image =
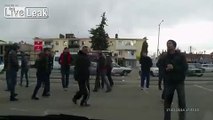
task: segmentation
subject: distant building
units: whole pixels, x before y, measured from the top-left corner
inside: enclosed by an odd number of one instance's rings
[[[198,54],[188,53],[187,55],[186,53],[186,58],[187,62],[191,62],[204,63],[213,63],[213,54]]]
[[[115,38],[110,38],[108,39],[109,43],[109,47],[108,49],[116,59],[121,59],[124,61],[124,65],[129,66],[135,67],[136,65],[137,60],[137,56],[140,56],[141,48],[144,41],[143,39],[127,38],[118,38],[118,33],[117,35],[116,33]],[[92,46],[91,39],[89,38],[77,38],[73,35],[75,34],[67,34],[65,35],[59,34],[59,38],[39,38],[42,39],[44,43],[44,47],[52,48],[50,49],[54,52],[59,52],[59,53],[63,52],[64,47],[68,47],[69,48],[71,52],[76,52],[80,50],[82,46],[88,46],[92,52],[91,44]]]

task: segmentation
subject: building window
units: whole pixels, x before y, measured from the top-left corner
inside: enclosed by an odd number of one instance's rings
[[[55,45],[59,45],[59,42],[57,41],[56,40]]]
[[[83,42],[82,40],[82,46],[86,45],[85,44],[84,40]]]
[[[64,43],[64,46],[66,46],[68,45],[67,41],[64,41],[63,45]]]

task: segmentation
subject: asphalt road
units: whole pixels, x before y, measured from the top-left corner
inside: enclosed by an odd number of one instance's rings
[[[60,81],[60,73],[57,71],[53,71],[52,77],[51,88],[51,96],[47,98],[40,97],[43,90],[39,90],[39,94],[40,100],[38,101],[31,100],[31,96],[35,85],[35,78],[31,77],[30,81],[30,87],[28,88],[22,87],[17,84],[17,90],[19,101],[15,102],[9,102],[9,93],[4,91],[5,86],[4,75],[0,75],[0,115],[38,115],[40,116],[50,114],[64,114],[85,116],[91,118],[110,120],[163,120],[163,104],[160,98],[162,91],[157,90],[157,78],[151,78],[151,83],[150,88],[142,91],[139,86],[139,80],[137,71],[134,71],[129,75],[125,77],[116,76],[114,77],[115,85],[111,93],[105,93],[103,89],[96,93],[92,92],[90,98],[89,102],[92,106],[85,108],[81,107],[72,103],[72,98],[78,88],[76,82],[71,79],[71,83],[68,91],[63,91]],[[187,106],[191,111],[187,112],[187,120],[213,120],[213,104],[212,106],[213,98],[213,78],[210,73],[209,76],[205,76],[197,78],[193,77],[187,78],[186,83],[186,98]],[[172,112],[172,120],[178,120],[178,112]],[[173,102],[173,108],[177,108],[177,96],[176,93]],[[94,80],[92,77],[91,82],[91,90],[94,86]],[[31,72],[29,76],[33,76],[34,72]]]

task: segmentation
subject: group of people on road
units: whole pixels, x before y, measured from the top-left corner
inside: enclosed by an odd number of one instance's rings
[[[177,43],[173,40],[168,40],[167,43],[167,52],[161,54],[156,64],[159,69],[159,75],[158,90],[162,90],[161,84],[163,80],[164,85],[162,94],[162,98],[164,101],[164,120],[171,120],[171,105],[172,103],[175,90],[177,91],[178,99],[178,103],[180,111],[179,112],[179,120],[185,120],[186,118],[186,109],[185,90],[184,85],[185,75],[188,68],[188,67],[185,56],[178,50],[176,49]],[[149,78],[150,68],[152,65],[151,58],[146,55],[146,53],[142,53],[140,61],[141,65],[141,88],[143,91],[144,84],[144,80],[146,80],[146,87],[149,88]]]
[[[73,100],[72,98],[73,103],[77,104],[77,100],[78,100],[82,97],[83,97],[80,103],[80,106],[90,106],[87,101],[88,101],[90,94],[90,85],[89,83],[90,71],[89,69],[91,62],[88,56],[88,53],[89,51],[87,46],[84,46],[81,51],[78,52],[78,56],[75,64],[74,77],[75,79],[78,83],[79,87],[79,91],[74,95]],[[94,92],[97,92],[100,87],[104,88],[104,84],[106,87],[106,92],[110,92],[112,89],[113,84],[114,84],[112,79],[111,76],[112,65],[112,61],[110,56],[109,55],[107,59],[103,53],[100,52],[97,61],[97,70],[95,84]],[[100,76],[102,81],[100,84]],[[106,76],[107,74],[108,78],[107,80]],[[108,63],[109,62],[111,63]]]
[[[188,68],[185,56],[178,50],[176,50],[177,43],[173,40],[167,40],[167,53],[163,53],[159,58],[157,64],[156,64],[159,69],[159,81],[158,86],[159,90],[162,90],[161,83],[164,82],[162,97],[164,101],[164,120],[171,120],[171,106],[175,90],[177,91],[178,99],[178,103],[181,110],[178,118],[181,120],[185,120],[185,113],[184,109],[186,109],[185,95],[184,82],[185,78],[185,74]],[[89,81],[90,75],[90,66],[91,62],[88,55],[89,50],[87,46],[84,46],[79,52],[75,63],[74,72],[74,79],[78,82],[79,90],[74,96],[72,100],[76,105],[78,100],[83,97],[80,103],[80,106],[89,106],[88,101],[90,94],[90,85]],[[53,58],[51,54],[49,49],[45,49],[39,53],[34,65],[37,70],[36,75],[37,79],[37,83],[32,96],[32,100],[39,100],[37,93],[41,86],[44,85],[44,88],[42,96],[46,97],[50,96],[50,75],[52,70],[53,64]],[[18,95],[15,91],[15,87],[17,82],[17,72],[20,66],[19,65],[17,52],[20,50],[18,44],[13,44],[10,49],[6,51],[4,62],[6,74],[7,90],[10,91],[10,101],[15,101],[19,100],[15,97]],[[97,61],[97,72],[96,76],[95,85],[93,91],[96,92],[101,88],[106,87],[106,92],[110,92],[114,84],[111,77],[112,65],[112,60],[110,55],[104,56],[106,55],[100,52]],[[65,90],[68,88],[69,84],[70,64],[71,65],[72,58],[68,48],[64,48],[63,52],[59,58],[59,63],[61,66],[62,86]],[[150,74],[150,69],[153,64],[151,58],[147,56],[147,53],[141,53],[140,61],[141,67],[141,91],[144,87],[149,88]],[[21,70],[20,85],[22,86],[23,77],[25,74],[26,82],[26,87],[30,86],[29,85],[28,75],[29,65],[26,55],[22,52],[21,57]],[[145,81],[146,81],[146,85],[144,86]]]
[[[18,95],[15,91],[15,87],[17,82],[17,73],[20,67],[21,68],[20,82],[19,85],[22,86],[24,75],[26,80],[26,87],[30,87],[29,86],[28,72],[30,67],[29,65],[29,61],[25,53],[21,51],[21,67],[19,66],[19,62],[17,53],[19,52],[19,48],[18,44],[14,44],[11,48],[5,55],[5,66],[7,86],[7,90],[11,92],[10,101],[15,101],[19,100],[15,97]],[[77,59],[75,60],[74,75],[75,80],[78,82],[79,87],[79,91],[74,96],[72,101],[76,104],[78,99],[80,99],[83,95],[83,98],[80,104],[82,106],[90,106],[87,102],[89,98],[90,92],[89,77],[90,79],[90,71],[89,69],[91,62],[88,55],[89,50],[87,46],[84,46],[78,53]],[[42,96],[46,97],[50,96],[50,76],[53,66],[53,58],[48,48],[44,48],[38,55],[34,65],[33,65],[36,69],[36,76],[37,80],[35,88],[31,97],[34,100],[39,100],[37,94],[42,85],[44,88]],[[110,92],[114,84],[111,75],[112,65],[112,61],[111,56],[107,55],[107,56],[100,52],[97,57],[97,71],[94,92],[97,92],[100,87],[106,87],[106,92]],[[60,56],[58,61],[61,66],[61,76],[62,86],[66,92],[69,85],[70,66],[73,60],[68,48],[66,46]]]

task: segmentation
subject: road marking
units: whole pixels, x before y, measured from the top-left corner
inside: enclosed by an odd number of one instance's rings
[[[211,92],[213,92],[213,89],[211,89],[198,85],[194,85],[194,86],[205,90]]]
[[[10,110],[18,111],[25,112],[29,110],[26,109],[14,108],[10,108]]]

